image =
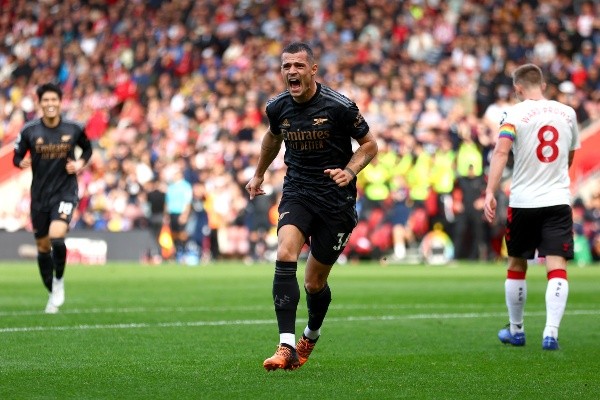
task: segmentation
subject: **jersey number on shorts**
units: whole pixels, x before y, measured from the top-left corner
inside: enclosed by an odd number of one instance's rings
[[[73,209],[73,203],[67,202],[60,202],[58,210],[58,213],[61,214],[69,215],[72,213]]]
[[[539,142],[539,144],[536,149],[536,153],[538,158],[541,162],[548,163],[555,161],[557,158],[559,153],[559,149],[556,143],[558,142],[559,136],[557,129],[552,126],[546,125],[541,127],[537,135]],[[545,138],[548,133],[551,135],[549,139]],[[550,152],[548,155],[548,148]]]
[[[344,247],[345,247],[350,237],[350,234],[343,233],[339,233],[337,234],[338,238],[338,244],[334,246],[333,245],[333,250],[338,251]]]

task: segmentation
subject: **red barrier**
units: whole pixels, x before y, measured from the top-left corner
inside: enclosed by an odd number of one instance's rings
[[[588,127],[581,132],[581,147],[576,153],[570,170],[571,184],[572,189],[574,189],[593,172],[600,169],[600,121]]]
[[[20,172],[19,168],[14,167],[12,163],[13,155],[13,146],[11,142],[10,144],[6,144],[0,148],[0,183],[13,176]]]

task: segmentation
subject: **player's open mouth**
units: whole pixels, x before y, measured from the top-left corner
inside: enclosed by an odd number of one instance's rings
[[[301,86],[301,83],[299,79],[293,78],[288,80],[289,88],[294,91],[300,90]]]

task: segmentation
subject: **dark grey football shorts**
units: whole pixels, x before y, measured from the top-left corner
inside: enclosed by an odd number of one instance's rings
[[[284,196],[279,205],[278,231],[283,225],[295,225],[304,235],[313,257],[324,264],[331,265],[335,263],[345,247],[351,234],[357,223],[357,215],[354,207],[350,207],[345,210],[338,210],[334,213],[325,211],[311,207],[300,199],[288,198]]]
[[[38,239],[47,236],[49,232],[49,228],[52,221],[57,220],[64,221],[67,225],[71,222],[75,208],[78,206],[78,202],[68,201],[60,201],[53,205],[49,211],[43,211],[31,209],[31,220],[35,238]]]

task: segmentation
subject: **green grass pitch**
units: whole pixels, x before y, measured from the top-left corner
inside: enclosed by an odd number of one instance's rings
[[[377,264],[336,265],[329,279],[334,298],[319,342],[309,361],[300,370],[265,372],[261,362],[273,353],[279,338],[271,301],[272,264],[248,266],[232,261],[196,267],[169,265],[154,267],[114,262],[104,266],[67,266],[65,304],[56,316],[42,313],[47,299],[34,262],[0,263],[0,399],[420,399],[597,399],[600,395],[600,267],[569,267],[570,296],[560,332],[560,351],[541,351],[541,337],[545,319],[544,297],[546,280],[543,266],[531,265],[528,275],[528,298],[525,324],[528,344],[521,348],[502,345],[495,335],[507,321],[504,299],[505,264],[457,264],[445,267],[421,266],[381,266]],[[306,324],[305,298],[302,290],[297,327],[297,336]],[[297,275],[301,282],[304,268],[300,267]]]

